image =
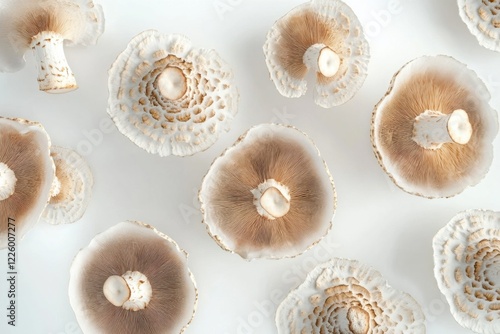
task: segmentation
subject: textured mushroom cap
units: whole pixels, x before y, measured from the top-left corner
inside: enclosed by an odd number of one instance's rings
[[[193,318],[197,302],[197,292],[194,279],[187,266],[187,253],[180,249],[172,239],[148,225],[138,222],[122,222],[110,228],[93,239],[87,248],[81,250],[74,259],[70,271],[69,294],[70,302],[83,333],[118,333],[122,334],[149,333],[153,334],[166,333],[183,333]],[[110,276],[123,274],[128,271],[139,271],[148,278],[152,289],[152,297],[147,307],[138,311],[132,311],[112,305],[106,298],[103,291],[104,284]]]
[[[22,68],[25,63],[24,54],[29,47],[33,37],[43,31],[52,31],[62,35],[65,40],[65,44],[70,46],[95,44],[104,30],[104,18],[102,8],[91,0],[2,0],[2,12],[0,16],[0,71],[13,72]]]
[[[468,210],[458,214],[444,227],[436,234],[433,240],[434,260],[434,272],[439,288],[446,298],[450,306],[451,312],[457,322],[462,326],[475,332],[492,334],[500,332],[500,315],[498,311],[500,276],[499,268],[500,264],[500,212],[480,210]]]
[[[50,139],[40,123],[19,119],[10,119],[0,117],[0,161],[13,171],[17,180],[13,194],[5,200],[0,200],[0,220],[5,223],[0,224],[0,249],[7,247],[8,219],[15,220],[16,230],[16,238],[19,240],[35,225],[48,202],[50,195],[50,190],[54,176],[54,164],[49,154],[50,148]]]
[[[500,51],[500,0],[490,0],[486,1],[478,0],[458,0],[459,13],[461,18],[466,24],[471,33],[476,37],[480,45],[494,51]]]
[[[425,317],[418,303],[408,294],[391,288],[379,272],[356,261],[335,258],[328,262],[320,265],[310,272],[304,282],[299,287],[292,291],[278,307],[276,317],[278,333],[289,334],[310,334],[331,333],[354,334],[383,333],[390,334],[425,333]]]
[[[84,159],[73,150],[56,146],[51,146],[51,155],[55,164],[57,180],[60,182],[60,190],[58,194],[50,199],[49,203],[43,213],[42,218],[52,224],[58,224],[73,223],[81,219],[87,208],[91,198],[93,183],[93,176],[89,166]]]
[[[308,70],[303,61],[303,57],[307,49],[314,44],[321,43],[332,49],[340,58],[340,67],[335,75],[328,78],[320,73],[316,73],[315,91],[315,103],[326,108],[340,105],[350,100],[361,87],[367,75],[369,58],[369,46],[364,36],[361,25],[356,15],[348,5],[339,0],[311,0],[311,1],[298,6],[277,21],[267,34],[267,39],[264,46],[266,61],[271,78],[281,94],[287,97],[299,97],[305,94],[307,89],[306,77]]]
[[[203,181],[199,195],[205,223],[209,233],[223,249],[237,253],[245,259],[262,258],[278,258],[295,256],[305,251],[320,241],[332,227],[331,221],[336,207],[336,194],[334,184],[325,162],[321,159],[318,149],[306,135],[295,128],[272,124],[264,124],[252,128],[238,139],[236,143],[215,160]],[[276,219],[269,219],[259,214],[254,203],[254,195],[251,191],[270,178],[288,187],[290,198],[290,207],[288,213]]]
[[[426,56],[415,59],[403,66],[393,78],[387,93],[376,106],[372,115],[371,138],[374,151],[379,163],[385,171],[400,188],[409,193],[430,198],[455,196],[467,187],[477,184],[487,173],[493,158],[493,141],[498,131],[497,113],[489,106],[490,95],[485,85],[474,72],[458,61],[448,56]],[[472,136],[467,144],[446,143],[439,149],[433,150],[421,148],[412,138],[415,117],[427,110],[435,110],[447,115],[458,109],[466,110],[472,127]]]
[[[162,156],[173,155],[182,156],[191,155],[209,148],[217,139],[222,131],[228,131],[232,120],[237,112],[238,92],[233,81],[232,71],[214,50],[199,49],[193,48],[190,41],[185,36],[162,34],[154,30],[147,30],[132,39],[125,50],[120,54],[110,69],[108,86],[109,90],[108,111],[119,130],[137,145],[149,152]],[[161,75],[167,67],[180,69],[186,80],[185,93],[178,100],[170,100],[164,97],[160,91]]]

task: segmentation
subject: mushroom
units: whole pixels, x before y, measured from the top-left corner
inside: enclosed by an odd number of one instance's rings
[[[151,226],[140,222],[130,221],[117,224],[94,238],[89,245],[78,253],[70,268],[69,299],[83,333],[119,333],[123,334],[142,333],[182,333],[192,321],[197,303],[197,291],[194,279],[187,266],[187,255],[174,241]]]
[[[493,154],[492,143],[498,131],[498,121],[496,111],[489,106],[490,95],[485,85],[474,72],[458,61],[448,56],[424,56],[407,63],[395,75],[386,94],[375,107],[372,117],[371,138],[374,152],[381,166],[398,187],[409,193],[429,198],[450,197],[462,192],[466,187],[477,184],[486,174],[492,162]]]
[[[468,210],[459,213],[433,237],[434,263],[434,274],[439,288],[447,300],[455,320],[462,326],[478,333],[492,334],[500,332],[500,316],[498,310],[500,294],[498,288],[500,284],[500,212],[496,212],[484,210]]]
[[[12,119],[0,117],[0,244],[0,249],[7,247],[8,235],[14,234],[19,242],[27,232],[35,225],[44,209],[50,196],[50,190],[54,177],[54,164],[49,154],[50,150],[50,138],[40,123],[19,119]]]
[[[119,55],[109,71],[109,89],[108,112],[120,131],[137,145],[150,153],[166,156],[170,155],[187,156],[207,149],[216,141],[222,131],[228,131],[232,120],[237,112],[238,92],[234,84],[232,71],[214,50],[210,50],[194,48],[187,37],[174,34],[162,34],[154,30],[149,30],[141,33],[132,39],[125,50]]]
[[[204,222],[210,235],[225,250],[237,253],[244,259],[293,257],[309,249],[321,240],[333,226],[331,222],[336,206],[336,194],[334,184],[326,163],[321,159],[318,149],[306,135],[293,127],[273,124],[263,124],[252,128],[239,138],[236,143],[215,160],[203,180],[199,196]]]
[[[461,18],[466,24],[469,30],[477,39],[480,45],[494,51],[500,51],[500,0],[458,0],[459,13]]]
[[[1,0],[5,7],[2,8],[3,12],[0,16],[0,71],[9,72],[17,71],[24,66],[24,53],[31,48],[34,54],[38,75],[39,90],[49,93],[65,93],[78,88],[74,75],[67,62],[63,48],[64,44],[71,46],[95,44],[104,29],[104,20],[101,6],[94,4],[92,0]]]
[[[87,208],[91,197],[91,193],[93,185],[93,178],[91,170],[85,160],[73,150],[57,146],[52,146],[51,151],[51,155],[54,161],[56,175],[51,190],[51,197],[49,202],[43,213],[42,218],[52,224],[61,224],[73,223],[81,219]]]
[[[348,5],[339,0],[313,0],[298,6],[277,21],[267,34],[267,39],[264,46],[266,61],[271,78],[282,96],[294,98],[304,95],[307,89],[306,75],[311,70],[315,75],[315,103],[321,107],[328,108],[343,104],[350,100],[362,86],[367,75],[367,70],[369,59],[369,45],[363,34],[362,27],[356,15]]]
[[[329,333],[356,334],[381,333],[401,334],[410,333],[414,334],[425,333],[425,317],[418,303],[408,294],[390,287],[380,273],[373,269],[356,261],[336,258],[317,266],[300,286],[293,290],[289,294],[279,306],[276,315],[276,323],[279,334],[299,334],[306,333],[310,334]]]

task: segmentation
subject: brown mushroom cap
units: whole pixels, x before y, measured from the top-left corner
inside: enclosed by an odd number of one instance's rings
[[[10,119],[0,117],[0,163],[5,164],[14,174],[16,179],[14,193],[6,199],[0,201],[0,221],[5,222],[0,225],[0,249],[7,246],[8,221],[15,222],[15,232],[17,240],[21,240],[28,230],[35,225],[48,202],[50,195],[50,190],[54,176],[54,163],[49,154],[50,150],[50,139],[40,123],[19,119]]]
[[[477,184],[487,173],[493,158],[493,148],[492,143],[498,131],[498,121],[496,111],[489,106],[490,95],[486,87],[476,74],[465,65],[448,56],[426,56],[415,59],[404,66],[396,73],[386,94],[375,108],[372,117],[371,138],[375,154],[381,166],[398,186],[407,192],[430,198],[455,196],[469,186]],[[437,111],[447,116],[457,110],[465,110],[472,128],[472,135],[466,144],[451,142],[445,143],[437,149],[427,149],[420,146],[413,140],[415,119],[427,110]]]
[[[221,156],[215,160],[203,181],[199,196],[205,223],[210,234],[222,248],[237,253],[244,258],[249,259],[265,257],[272,258],[291,257],[300,254],[321,240],[331,228],[331,222],[336,206],[336,193],[332,178],[325,163],[321,158],[317,149],[309,138],[303,133],[294,128],[275,124],[264,124],[252,128]],[[271,189],[271,193],[265,191]]]
[[[149,333],[153,334],[182,333],[192,320],[197,302],[197,292],[193,277],[187,266],[187,254],[171,239],[150,226],[139,222],[122,222],[110,228],[93,239],[87,248],[81,250],[74,259],[70,273],[69,296],[72,307],[84,333],[118,333],[122,334]],[[103,286],[109,277],[122,275],[130,271],[137,271],[146,276],[151,286],[152,295],[148,305],[143,309],[135,311],[112,305],[103,292]]]

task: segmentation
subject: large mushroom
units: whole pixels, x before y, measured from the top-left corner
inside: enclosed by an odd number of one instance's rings
[[[73,150],[57,146],[51,146],[51,155],[54,161],[56,174],[51,191],[51,197],[49,202],[43,213],[42,218],[46,221],[52,224],[62,224],[73,223],[81,219],[87,208],[90,201],[93,184],[93,175],[86,161],[78,154]]]
[[[224,249],[238,254],[245,259],[293,257],[305,251],[320,241],[332,227],[331,221],[336,207],[336,194],[333,181],[325,162],[321,159],[318,149],[306,135],[295,128],[272,124],[264,124],[252,128],[238,139],[236,143],[215,160],[203,181],[199,195],[204,221],[211,236]]]
[[[459,213],[444,227],[436,234],[433,240],[434,260],[434,274],[439,288],[446,298],[455,319],[460,325],[477,333],[492,334],[500,332],[499,298],[500,272],[500,212],[484,210],[468,210]]]
[[[110,333],[129,334],[146,333],[151,334],[182,333],[192,321],[197,303],[197,292],[193,276],[187,266],[187,254],[171,239],[147,224],[129,221],[117,224],[94,238],[87,248],[81,250],[74,259],[70,272],[69,294],[70,302],[81,328],[84,333]]]
[[[327,108],[343,104],[350,100],[361,87],[367,75],[367,70],[369,59],[369,45],[363,34],[362,27],[357,17],[350,7],[341,0],[313,0],[298,6],[277,21],[267,34],[267,39],[264,46],[264,51],[271,78],[281,94],[287,97],[299,97],[305,94],[307,89],[307,72],[313,72],[315,76],[315,103],[322,107]]]
[[[50,138],[40,123],[19,119],[12,119],[0,117],[0,242],[0,249],[7,247],[8,233],[14,234],[17,241],[21,240],[26,233],[37,223],[50,197],[50,191],[54,176],[54,164],[50,154]]]
[[[320,265],[310,272],[304,282],[290,293],[279,306],[276,315],[276,323],[279,334],[316,334],[331,333],[354,334],[385,333],[398,334],[425,334],[425,317],[418,303],[408,294],[390,287],[380,273],[373,269],[356,261],[335,258],[330,261]]]
[[[398,187],[409,193],[430,198],[451,197],[461,192],[467,187],[477,184],[486,174],[492,162],[493,154],[493,141],[498,131],[498,121],[496,111],[489,105],[490,95],[485,85],[474,72],[458,61],[448,56],[425,56],[416,59],[403,66],[395,75],[386,94],[374,109],[372,118],[371,137],[374,152],[381,166]]]
[[[461,18],[465,23],[470,31],[477,39],[480,45],[491,50],[500,52],[500,0],[458,0],[459,14]]]
[[[0,71],[14,72],[24,67],[24,54],[28,49],[32,49],[34,53],[38,75],[39,89],[49,93],[62,93],[74,90],[78,87],[73,73],[69,66],[64,53],[64,44],[70,46],[95,44],[104,29],[104,20],[101,6],[97,5],[91,0],[2,0],[2,14],[0,14]]]
[[[163,156],[173,155],[182,156],[191,155],[209,148],[217,139],[222,131],[228,131],[232,120],[237,112],[238,92],[234,83],[232,71],[214,50],[210,50],[194,48],[187,37],[174,34],[163,34],[152,29],[141,33],[132,39],[125,50],[120,54],[110,69],[108,86],[109,90],[108,112],[119,130],[138,146],[149,152]]]

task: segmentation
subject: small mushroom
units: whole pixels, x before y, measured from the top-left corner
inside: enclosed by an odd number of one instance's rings
[[[104,20],[101,6],[97,5],[91,0],[40,0],[36,1],[16,0],[2,0],[2,13],[0,17],[0,71],[14,72],[24,67],[24,55],[27,49],[33,49],[38,75],[39,89],[48,93],[64,93],[78,88],[74,75],[67,62],[63,48],[64,44],[71,46],[95,44],[104,29]]]
[[[8,232],[15,234],[18,241],[37,223],[50,197],[50,191],[54,176],[54,164],[49,154],[50,150],[50,138],[40,123],[19,119],[12,119],[0,117],[0,242],[0,249],[7,247]]]
[[[81,219],[87,208],[90,201],[93,184],[93,178],[91,170],[85,160],[73,150],[56,146],[51,146],[51,155],[55,164],[55,171],[56,175],[51,190],[51,198],[42,216],[44,220],[52,224],[64,224],[73,223]]]
[[[425,318],[420,306],[410,295],[390,287],[380,273],[373,269],[356,261],[335,258],[327,262],[317,266],[300,286],[290,292],[277,309],[276,323],[279,334],[313,334],[328,333],[359,334],[380,333],[403,334],[410,333],[414,334],[425,333]]]
[[[500,275],[500,212],[496,212],[484,210],[468,210],[459,213],[444,227],[436,234],[433,240],[434,260],[434,274],[439,288],[447,300],[455,320],[462,326],[478,333],[491,334],[500,333],[499,297]]]
[[[311,70],[315,75],[315,103],[321,107],[328,108],[343,104],[350,100],[362,86],[367,75],[367,70],[369,59],[369,45],[363,34],[362,27],[356,15],[348,5],[339,0],[313,0],[298,6],[276,22],[268,33],[264,49],[266,61],[271,78],[279,91],[283,96],[296,98],[305,95],[307,88],[306,74]]]
[[[494,51],[500,52],[500,0],[458,0],[459,14],[461,18],[466,24],[469,30],[477,39],[480,45]]]
[[[217,139],[222,131],[228,131],[232,120],[237,112],[238,92],[234,83],[232,71],[214,50],[210,50],[194,48],[187,37],[174,34],[162,34],[154,30],[149,30],[141,33],[132,39],[125,50],[120,54],[110,69],[108,85],[109,90],[108,111],[119,130],[137,145],[150,153],[166,156],[170,155],[183,156],[191,155],[209,148]]]
[[[374,152],[382,168],[400,188],[409,193],[430,198],[451,197],[461,192],[467,187],[477,184],[486,174],[492,162],[493,156],[493,141],[498,131],[498,121],[496,111],[489,105],[490,95],[485,85],[474,72],[458,61],[448,56],[425,56],[416,59],[403,66],[394,76],[387,93],[376,106],[373,112],[371,130],[371,138]]]
[[[197,303],[197,291],[194,279],[187,266],[187,255],[174,241],[151,226],[140,222],[129,221],[117,224],[94,238],[87,248],[82,249],[74,259],[70,271],[69,294],[70,302],[83,333],[118,333],[122,334],[143,333],[182,333],[192,321]]]
[[[333,181],[325,162],[321,159],[318,149],[305,134],[294,128],[276,124],[264,124],[252,128],[239,138],[237,142],[214,161],[210,169],[204,178],[199,195],[205,224],[211,237],[224,249],[238,254],[245,259],[293,257],[305,251],[320,241],[332,227],[332,219],[336,206],[336,194]]]

